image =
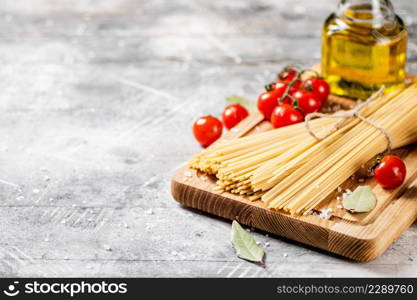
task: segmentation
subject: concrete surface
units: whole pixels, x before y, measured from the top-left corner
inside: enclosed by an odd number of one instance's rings
[[[311,64],[320,58],[320,27],[325,18],[336,6],[333,0],[194,1],[72,0],[64,1],[42,0],[2,0],[0,7],[0,198],[0,276],[211,276],[239,277],[292,276],[417,276],[417,223],[405,232],[381,258],[369,263],[357,263],[260,232],[254,232],[255,239],[268,244],[266,269],[237,259],[230,244],[231,223],[182,208],[170,197],[169,180],[173,171],[200,150],[191,133],[191,124],[196,117],[205,114],[219,114],[224,106],[224,98],[231,94],[240,94],[254,99],[279,68],[293,62]],[[410,70],[417,71],[416,1],[396,0],[396,8],[410,26]]]

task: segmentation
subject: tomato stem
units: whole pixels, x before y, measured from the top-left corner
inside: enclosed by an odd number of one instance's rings
[[[374,175],[374,172],[375,170],[381,162],[382,159],[384,155],[385,154],[381,153],[376,156],[373,164],[369,169],[370,174]]]
[[[266,91],[272,91],[274,88],[276,84],[277,83],[274,82],[267,84],[264,86]]]
[[[282,97],[278,100],[279,104],[283,103],[283,102],[287,96],[288,98],[290,95],[289,93],[291,89],[294,85],[301,77],[302,73],[301,71],[297,71],[297,73],[293,80],[289,83]]]
[[[295,109],[299,109],[299,101],[297,100],[296,99],[293,103],[294,110]],[[293,96],[292,98],[294,99]]]
[[[308,83],[303,85],[304,90],[308,91],[309,92],[313,92],[313,88],[311,82],[307,82],[306,80],[305,84],[306,82]]]

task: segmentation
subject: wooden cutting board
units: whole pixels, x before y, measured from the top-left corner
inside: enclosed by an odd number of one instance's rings
[[[261,201],[251,202],[244,197],[225,192],[219,194],[214,192],[215,180],[185,166],[177,171],[172,178],[171,188],[174,199],[185,206],[190,207],[253,227],[335,253],[359,261],[370,261],[381,255],[417,218],[417,144],[396,151],[406,162],[408,172],[405,184],[398,189],[386,191],[376,184],[373,179],[360,183],[353,179],[349,179],[341,186],[344,190],[349,189],[354,190],[357,186],[366,184],[372,186],[378,200],[376,208],[369,213],[352,214],[340,208],[341,202],[338,198],[342,195],[336,191],[329,196],[327,203],[318,209],[333,208],[332,217],[327,219],[312,215],[296,217],[282,212],[270,211]],[[225,135],[221,139],[231,139],[263,132],[271,129],[271,125],[258,113],[254,113]],[[356,104],[352,100],[331,96],[329,100],[330,105],[340,105],[346,108]]]

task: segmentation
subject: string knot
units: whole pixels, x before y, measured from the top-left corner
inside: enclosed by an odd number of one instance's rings
[[[384,92],[385,88],[384,86],[365,101],[356,105],[353,109],[346,111],[339,111],[333,114],[313,113],[307,115],[305,119],[305,125],[307,130],[311,136],[318,140],[323,140],[335,131],[342,127],[350,118],[355,117],[364,122],[374,127],[383,133],[387,141],[387,152],[391,151],[393,142],[390,134],[382,127],[375,122],[361,115],[360,111],[374,101],[380,97]],[[327,133],[322,136],[318,136],[312,129],[310,125],[310,121],[316,117],[327,118],[340,119]]]

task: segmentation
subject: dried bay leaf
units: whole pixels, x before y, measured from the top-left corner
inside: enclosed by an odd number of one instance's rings
[[[375,208],[377,201],[376,197],[372,190],[370,186],[359,186],[354,192],[343,200],[343,207],[348,210],[352,212],[359,213],[370,212]]]
[[[245,107],[248,111],[252,112],[256,110],[256,103],[244,97],[236,95],[232,95],[226,98],[226,103],[227,101],[229,105],[234,104],[239,104]]]
[[[254,262],[263,263],[264,254],[265,254],[263,249],[257,245],[255,241],[251,235],[242,228],[238,222],[233,221],[232,226],[232,243],[236,251],[238,257],[246,260]]]

